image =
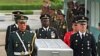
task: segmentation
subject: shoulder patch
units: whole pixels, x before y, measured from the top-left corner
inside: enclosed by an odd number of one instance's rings
[[[13,32],[9,32],[12,34],[16,32],[17,31],[11,31]]]

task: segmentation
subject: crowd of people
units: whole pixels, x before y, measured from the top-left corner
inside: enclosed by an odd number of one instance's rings
[[[6,42],[5,48],[7,55],[8,56],[36,56],[37,54],[37,52],[35,44],[35,40],[36,38],[39,39],[60,39],[66,43],[66,45],[67,45],[73,49],[73,56],[97,56],[97,51],[99,56],[100,56],[100,37],[98,37],[98,42],[96,46],[96,43],[95,38],[88,30],[88,24],[89,18],[84,16],[85,12],[84,4],[78,4],[78,3],[74,1],[70,1],[69,3],[68,1],[68,7],[66,19],[65,20],[65,16],[60,9],[56,10],[56,9],[50,7],[50,5],[46,4],[46,6],[44,6],[43,5],[41,14],[40,18],[42,27],[38,29],[35,30],[35,32],[31,32],[33,31],[31,30],[29,25],[27,25],[27,23],[28,17],[23,15],[25,13],[20,11],[15,11],[11,13],[14,15],[15,24],[13,24],[9,26],[8,27],[6,33],[6,37],[5,44]],[[47,3],[49,2],[45,1],[43,2]],[[88,13],[89,13],[88,9],[87,12]]]

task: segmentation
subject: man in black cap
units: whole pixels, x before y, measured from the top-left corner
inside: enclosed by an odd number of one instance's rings
[[[18,20],[18,30],[11,32],[10,37],[9,35],[8,41],[9,42],[8,45],[7,49],[8,47],[7,52],[7,56],[32,56],[30,55],[34,56],[36,55],[32,52],[34,52],[35,44],[35,37],[36,37],[35,33],[34,33],[31,31],[26,29],[27,27],[27,23],[28,17],[24,16],[19,16],[15,18],[19,19]]]
[[[15,24],[9,25],[7,28],[5,41],[5,49],[7,52],[8,46],[8,39],[11,32],[18,30],[18,25],[17,21],[18,23],[18,18],[17,17],[22,15],[24,13],[20,11],[15,11],[11,13],[15,14],[14,15]],[[28,30],[30,30],[30,28],[28,24],[26,28]]]
[[[20,11],[14,11],[12,12],[13,16],[13,17],[16,23],[17,23],[17,20],[15,18],[20,15],[23,15],[24,13]]]
[[[37,30],[36,31],[37,38],[42,39],[40,38],[45,39],[57,39],[58,38],[58,34],[56,29],[51,27],[50,26],[50,15],[46,14],[42,15],[40,17],[42,25],[42,28],[40,28]]]
[[[88,32],[87,31],[87,26],[88,18],[87,17],[79,16],[77,17],[78,21],[79,31],[71,36],[70,42],[70,46],[73,50],[74,54],[73,52],[74,56],[96,56],[97,55],[96,48],[96,42],[94,36]]]

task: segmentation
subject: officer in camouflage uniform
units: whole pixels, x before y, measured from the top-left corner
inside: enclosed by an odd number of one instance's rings
[[[50,20],[49,22],[50,18],[50,15],[46,14],[42,15],[40,17],[42,25],[42,28],[38,28],[40,29],[36,30],[36,34],[38,39],[58,39],[58,34],[56,29],[52,27],[50,27]]]
[[[95,39],[93,35],[87,32],[87,20],[88,18],[87,17],[79,16],[77,17],[78,21],[78,24],[77,24],[79,27],[79,31],[71,36],[70,41],[70,46],[73,50],[74,54],[73,52],[74,56],[96,56],[97,55],[96,48],[96,43]]]
[[[56,28],[57,29],[58,28],[57,25],[57,19],[56,21],[57,16],[55,12],[56,10],[54,8],[50,8],[49,10],[49,14],[51,18],[50,19],[50,26]]]
[[[57,28],[59,35],[60,39],[64,40],[63,39],[63,38],[67,30],[67,28],[65,20],[65,15],[63,14],[56,14],[58,15],[57,18],[57,24],[58,28]]]
[[[10,35],[8,41],[9,42],[7,52],[7,56],[32,56],[30,55],[35,56],[34,52],[35,44],[35,34],[33,32],[26,29],[27,25],[26,23],[28,19],[28,17],[24,16],[19,16],[15,18],[19,19],[18,20],[18,30],[17,31],[13,31]]]
[[[69,1],[67,4],[68,8],[67,11],[67,15],[66,19],[67,21],[68,31],[71,31],[72,30],[72,26],[71,22],[73,21],[74,17],[78,16],[78,12],[77,7],[78,9],[78,3],[73,1]]]
[[[15,17],[22,15],[24,13],[20,11],[15,11],[11,13],[14,15],[15,24],[9,25],[7,28],[5,41],[5,48],[6,52],[8,48],[8,39],[11,32],[18,30],[17,20],[19,20]],[[28,24],[26,29],[29,30],[30,30],[30,28]]]

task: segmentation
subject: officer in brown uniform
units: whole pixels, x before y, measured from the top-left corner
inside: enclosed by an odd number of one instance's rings
[[[71,31],[72,29],[71,21],[72,22],[74,18],[74,17],[78,16],[78,12],[77,7],[78,9],[78,3],[73,1],[69,1],[67,4],[68,8],[67,11],[67,15],[66,19],[67,21],[68,31]]]

